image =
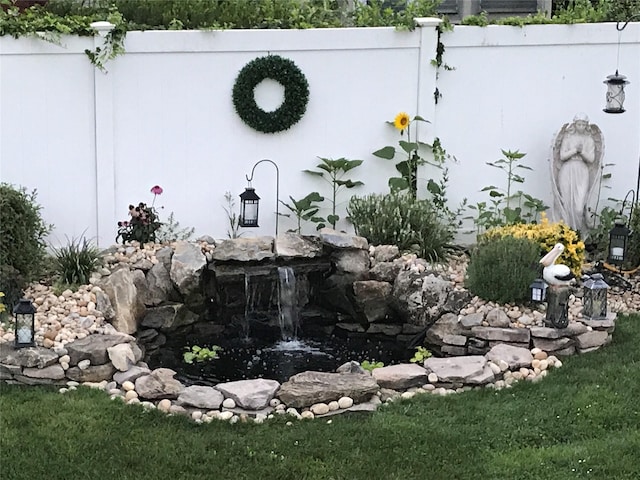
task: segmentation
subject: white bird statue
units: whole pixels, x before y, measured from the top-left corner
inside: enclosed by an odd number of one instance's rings
[[[573,274],[568,266],[561,264],[555,264],[555,262],[564,250],[564,246],[558,242],[553,248],[553,249],[542,258],[539,263],[544,264],[543,275],[543,279],[548,285],[555,286],[567,286],[575,279],[575,275]]]

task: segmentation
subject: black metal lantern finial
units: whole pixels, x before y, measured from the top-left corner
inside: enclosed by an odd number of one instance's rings
[[[244,227],[258,227],[258,208],[260,197],[256,194],[255,190],[251,185],[255,169],[260,163],[267,162],[272,164],[276,170],[276,198],[275,213],[276,217],[275,236],[278,237],[279,209],[279,169],[276,163],[269,159],[264,159],[255,163],[251,172],[251,176],[245,175],[248,185],[240,196],[241,201],[239,222],[239,226]]]
[[[242,194],[240,194],[241,205],[240,207],[239,226],[244,227],[258,227],[258,210],[260,197],[256,194],[255,189],[250,186],[247,186]]]
[[[583,287],[583,316],[589,320],[606,320],[607,316],[607,294],[608,286],[602,275],[603,274],[595,273],[585,280]]]
[[[35,344],[35,314],[36,310],[32,303],[29,299],[21,299],[18,304],[14,307],[13,311],[15,322],[15,347],[20,348],[34,346]]]
[[[531,300],[536,303],[540,303],[544,301],[546,297],[546,293],[547,285],[542,279],[538,278],[533,281],[533,282],[530,286]]]

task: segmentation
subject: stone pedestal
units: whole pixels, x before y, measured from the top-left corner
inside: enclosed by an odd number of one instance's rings
[[[547,308],[545,321],[545,325],[556,328],[566,328],[569,321],[568,313],[569,287],[563,286],[550,286],[547,291]]]

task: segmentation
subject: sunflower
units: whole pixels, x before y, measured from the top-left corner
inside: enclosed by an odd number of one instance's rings
[[[394,120],[394,124],[395,128],[401,131],[403,131],[409,126],[410,120],[410,119],[408,114],[404,112],[400,112],[395,118]]]

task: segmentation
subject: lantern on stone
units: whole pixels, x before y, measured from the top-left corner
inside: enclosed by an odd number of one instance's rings
[[[13,311],[15,323],[15,347],[20,348],[34,346],[35,344],[35,314],[36,310],[32,303],[29,299],[21,299],[18,304],[14,307]]]
[[[244,227],[258,227],[258,210],[260,197],[256,193],[254,188],[248,185],[240,196],[241,203],[240,208],[239,226]]]
[[[589,320],[606,320],[607,316],[607,292],[609,288],[602,275],[603,274],[596,273],[587,278],[583,285],[583,317]]]
[[[542,279],[538,278],[533,281],[533,282],[530,286],[531,300],[536,303],[540,303],[544,301],[546,297],[546,293],[547,285]]]
[[[616,220],[614,227],[609,231],[609,248],[607,260],[609,264],[621,267],[625,259],[627,244],[630,234],[629,228],[620,220]]]

